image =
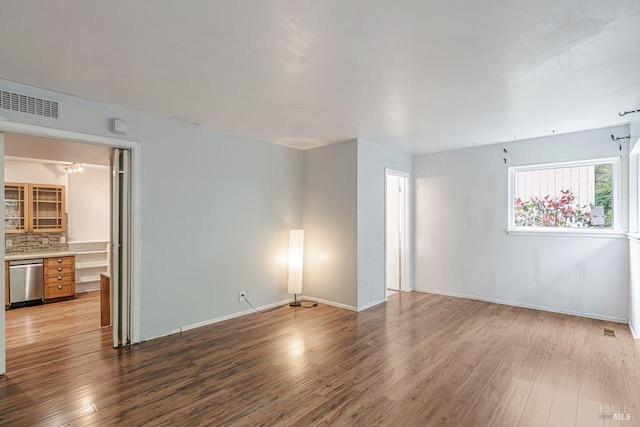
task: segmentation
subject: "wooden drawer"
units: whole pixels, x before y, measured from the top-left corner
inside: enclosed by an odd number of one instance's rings
[[[45,269],[45,277],[50,277],[48,276],[55,277],[61,275],[67,275],[75,273],[75,265],[65,265],[61,264],[59,265],[50,266]]]
[[[75,292],[75,285],[59,285],[57,286],[45,286],[45,300],[65,297],[74,296]]]
[[[48,287],[62,285],[64,286],[74,284],[75,280],[74,281],[75,277],[72,273],[71,275],[57,275],[49,276],[45,277],[45,287]]]
[[[46,258],[44,259],[44,263],[45,269],[52,268],[50,267],[64,266],[68,266],[75,265],[75,257],[73,256],[67,256],[69,257],[50,258]]]

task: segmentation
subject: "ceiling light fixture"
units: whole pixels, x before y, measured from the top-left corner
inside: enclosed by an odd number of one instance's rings
[[[64,166],[67,173],[71,173],[82,172],[84,169],[83,165],[79,163],[74,163],[72,164]]]

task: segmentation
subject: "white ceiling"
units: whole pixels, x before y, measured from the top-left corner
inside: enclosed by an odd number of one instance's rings
[[[0,2],[0,77],[165,116],[196,122],[212,128],[302,148],[360,137],[414,153],[422,153],[628,123],[629,117],[619,118],[618,111],[640,107],[640,0],[454,0],[450,1],[402,0],[239,0],[186,2],[163,0],[112,0],[103,2],[22,0]]]

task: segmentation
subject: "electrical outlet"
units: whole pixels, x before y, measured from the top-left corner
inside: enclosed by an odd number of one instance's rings
[[[240,302],[244,302],[245,300],[245,291],[241,291],[240,294],[239,298]]]
[[[66,243],[66,238],[65,236],[61,236],[60,239],[60,243],[62,244]]]
[[[49,243],[49,239],[47,238],[43,238],[42,241],[43,245],[47,245]]]
[[[5,246],[8,247],[12,247],[12,240],[6,240],[5,242]]]

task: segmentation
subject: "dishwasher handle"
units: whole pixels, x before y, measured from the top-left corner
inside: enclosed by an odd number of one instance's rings
[[[43,265],[45,261],[41,258],[37,258],[35,259],[26,259],[9,261],[9,267],[16,266],[39,265]]]

